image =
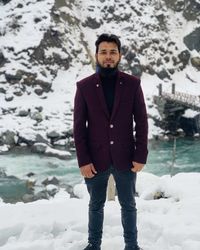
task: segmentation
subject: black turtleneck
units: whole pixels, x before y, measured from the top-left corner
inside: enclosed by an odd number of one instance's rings
[[[111,116],[113,108],[115,93],[115,89],[117,78],[117,74],[113,74],[115,75],[107,76],[102,76],[100,75],[102,86],[105,98],[106,103],[109,111],[109,112]]]

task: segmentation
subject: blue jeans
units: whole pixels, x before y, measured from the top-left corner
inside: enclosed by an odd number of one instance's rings
[[[126,247],[133,249],[137,249],[138,244],[137,243],[136,209],[135,202],[135,190],[136,174],[130,170],[120,171],[112,167],[107,170],[103,172],[98,173],[92,178],[85,178],[85,180],[90,197],[89,208],[89,217],[88,232],[89,234],[88,239],[89,243],[99,246],[101,245],[102,234],[103,230],[104,206],[106,199],[106,193],[108,181],[110,174],[113,174],[116,184],[119,202],[121,206],[121,219],[124,232],[124,239]]]

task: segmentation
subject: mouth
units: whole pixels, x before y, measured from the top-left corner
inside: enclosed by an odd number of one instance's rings
[[[106,62],[103,64],[107,67],[111,67],[114,62],[108,61],[110,62]]]

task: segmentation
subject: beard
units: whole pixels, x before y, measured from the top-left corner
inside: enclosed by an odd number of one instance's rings
[[[118,66],[119,62],[117,62],[112,68],[109,63],[105,66],[100,64],[99,63],[97,60],[96,67],[96,72],[100,74],[101,76],[105,77],[109,77],[113,76],[117,73],[118,69]]]

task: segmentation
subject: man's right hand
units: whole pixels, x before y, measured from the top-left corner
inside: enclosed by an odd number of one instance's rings
[[[95,169],[93,164],[91,163],[86,165],[85,165],[81,167],[80,166],[80,170],[83,177],[84,176],[86,178],[91,178],[95,176],[96,173],[97,175],[97,173],[96,169]]]

